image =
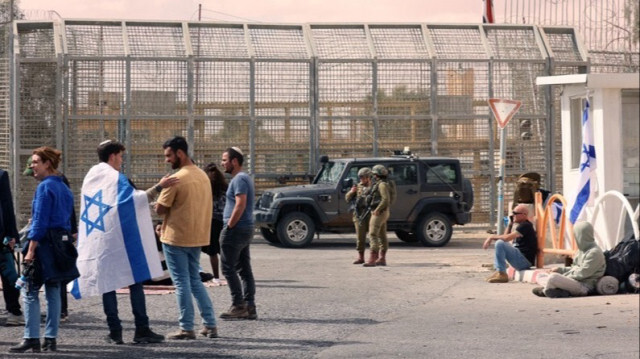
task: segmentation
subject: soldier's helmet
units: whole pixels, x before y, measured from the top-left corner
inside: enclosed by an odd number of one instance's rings
[[[358,172],[358,177],[371,177],[372,172],[370,168],[368,167],[362,167]]]
[[[378,176],[381,177],[387,177],[388,175],[388,170],[382,165],[378,164],[378,165],[373,166],[372,171],[373,174]]]

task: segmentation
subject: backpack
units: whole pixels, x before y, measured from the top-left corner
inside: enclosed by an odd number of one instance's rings
[[[632,273],[640,273],[640,242],[634,238],[633,233],[629,237],[621,241],[612,249],[604,252],[606,263],[605,275],[616,277],[621,282],[625,282]]]

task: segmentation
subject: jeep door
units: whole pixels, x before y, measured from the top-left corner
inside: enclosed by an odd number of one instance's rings
[[[389,178],[395,181],[396,187],[397,197],[395,202],[392,206],[389,221],[406,221],[411,211],[421,197],[418,178],[418,172],[417,163],[411,162],[409,163],[396,163],[386,164],[389,171]]]

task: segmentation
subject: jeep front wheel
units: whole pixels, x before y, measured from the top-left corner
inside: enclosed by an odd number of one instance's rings
[[[268,228],[262,227],[261,226],[260,231],[264,239],[270,243],[275,244],[280,244],[280,242],[277,236],[276,232]]]
[[[439,247],[446,245],[452,237],[452,224],[448,217],[440,213],[429,213],[421,220],[416,231],[417,237],[424,246]]]
[[[286,247],[295,248],[299,248],[307,246],[313,239],[315,231],[315,225],[312,219],[306,214],[298,212],[293,212],[284,216],[278,223],[276,233],[280,243]]]

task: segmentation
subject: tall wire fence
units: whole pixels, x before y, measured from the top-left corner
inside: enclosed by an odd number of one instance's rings
[[[248,155],[248,167],[260,191],[268,187],[306,183],[318,168],[320,154],[335,157],[383,156],[405,147],[421,156],[449,156],[459,158],[475,189],[474,224],[487,225],[496,221],[496,174],[499,167],[498,132],[486,100],[494,97],[521,100],[524,104],[507,129],[506,194],[512,193],[516,176],[525,172],[541,172],[544,187],[553,190],[560,186],[559,116],[554,115],[555,90],[536,87],[535,77],[563,73],[586,73],[589,68],[588,56],[572,28],[524,25],[341,24],[303,24],[299,25],[67,20],[61,21],[17,21],[4,40],[6,71],[0,66],[0,74],[14,79],[6,92],[0,91],[1,101],[13,104],[14,117],[0,107],[0,163],[11,169],[19,218],[23,224],[28,217],[35,181],[19,175],[32,149],[46,144],[63,150],[62,170],[70,180],[76,196],[88,169],[98,160],[94,148],[105,138],[117,138],[126,145],[124,172],[142,189],[154,184],[167,170],[160,145],[171,136],[182,135],[188,139],[197,165],[219,161],[221,152],[228,146],[240,146]]]

